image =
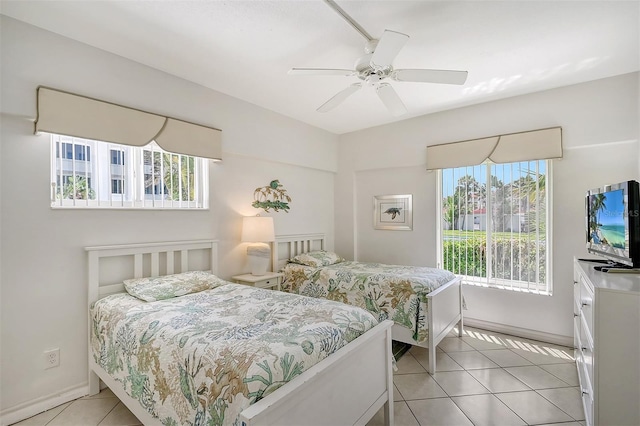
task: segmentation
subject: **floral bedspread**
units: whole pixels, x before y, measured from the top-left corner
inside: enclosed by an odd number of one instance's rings
[[[302,295],[332,300],[363,308],[374,314],[380,321],[388,319],[413,331],[413,338],[420,344],[428,339],[428,328],[426,314],[427,304],[426,295],[455,278],[454,274],[448,271],[436,268],[365,263],[352,261],[345,261],[318,268],[288,262],[281,272],[285,274],[281,290]]]
[[[91,345],[95,361],[123,386],[125,391],[165,425],[206,425],[239,424],[238,415],[244,408],[266,396],[377,324],[377,320],[365,310],[333,302],[235,284],[225,284],[213,289],[155,302],[144,302],[125,293],[109,296],[96,302],[91,309]]]

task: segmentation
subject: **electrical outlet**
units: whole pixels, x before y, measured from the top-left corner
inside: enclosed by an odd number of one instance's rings
[[[59,347],[54,349],[48,350],[44,352],[44,368],[47,369],[60,366],[60,351]]]

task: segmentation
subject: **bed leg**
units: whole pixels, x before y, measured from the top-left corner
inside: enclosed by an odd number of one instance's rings
[[[394,389],[392,365],[393,365],[392,338],[392,327],[389,327],[386,332],[387,370],[387,385],[386,383],[387,391],[387,400],[384,405],[384,422],[385,426],[394,426]]]
[[[459,301],[460,309],[459,307],[460,316],[460,320],[458,326],[458,335],[459,337],[463,337],[464,328],[463,327],[463,315],[464,303],[464,299],[462,291],[462,282],[460,281],[458,282],[459,294]]]
[[[95,395],[99,393],[100,391],[100,380],[97,374],[90,370],[89,373],[89,395]]]
[[[392,406],[393,402],[391,401],[387,401],[384,405],[384,425],[387,426],[391,426],[394,424],[393,419],[393,410]]]
[[[436,349],[434,345],[430,345],[429,349],[428,360],[428,373],[432,375],[435,374],[436,368]]]
[[[437,334],[441,333],[441,330],[435,330],[433,316],[433,303],[431,297],[428,300],[428,313],[427,311],[428,319],[428,366],[427,370],[429,374],[433,375],[436,371],[436,344],[435,339]]]

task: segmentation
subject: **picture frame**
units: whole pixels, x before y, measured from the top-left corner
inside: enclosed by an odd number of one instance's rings
[[[412,194],[404,194],[402,195],[384,195],[374,196],[374,229],[383,230],[412,230],[413,223],[412,214]]]

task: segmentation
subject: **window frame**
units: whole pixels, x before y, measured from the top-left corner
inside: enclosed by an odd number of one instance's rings
[[[545,215],[546,225],[546,245],[545,249],[546,271],[546,290],[529,289],[506,285],[509,282],[522,282],[515,280],[506,280],[490,276],[491,250],[487,251],[486,265],[487,277],[476,277],[457,274],[462,277],[463,283],[474,286],[509,291],[552,296],[553,292],[553,207],[553,160],[546,159],[529,161],[546,161],[545,169],[546,207]],[[444,220],[443,189],[443,169],[438,169],[436,179],[436,251],[437,268],[444,268],[444,236],[442,224]],[[480,165],[487,165],[487,177],[491,176],[492,167],[498,164],[487,160]],[[488,197],[486,211],[490,211],[492,197]],[[487,231],[489,243],[493,226]],[[516,164],[522,162],[513,162],[504,164]],[[492,223],[488,219],[486,223]]]

